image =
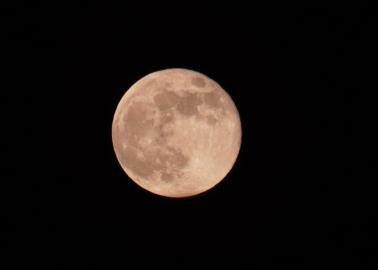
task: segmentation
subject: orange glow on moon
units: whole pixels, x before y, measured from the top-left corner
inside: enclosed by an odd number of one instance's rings
[[[241,125],[238,111],[230,96],[215,81],[200,73],[185,69],[167,69],[149,74],[138,81],[125,93],[118,105],[114,116],[112,128],[112,137],[115,154],[122,168],[131,179],[141,187],[153,193],[168,197],[185,197],[197,195],[210,189],[220,182],[231,170],[239,153],[241,142]]]

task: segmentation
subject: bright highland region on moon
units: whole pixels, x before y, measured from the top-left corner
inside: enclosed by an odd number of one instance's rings
[[[168,69],[149,74],[138,81],[128,90],[119,103],[114,116],[112,131],[113,146],[118,160],[128,176],[140,186],[153,193],[169,197],[183,197],[192,196],[203,192],[213,187],[223,179],[231,169],[239,152],[241,141],[241,126],[238,112],[229,95],[215,82],[203,74],[185,69]]]

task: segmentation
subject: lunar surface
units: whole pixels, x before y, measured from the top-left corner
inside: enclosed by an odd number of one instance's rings
[[[238,111],[230,96],[215,81],[200,73],[185,69],[167,69],[149,74],[138,81],[127,91],[118,104],[113,120],[112,131],[113,146],[119,163],[128,176],[141,187],[153,193],[168,197],[187,197],[197,195],[210,189],[220,182],[229,172],[232,168],[238,155],[241,143],[241,125]]]

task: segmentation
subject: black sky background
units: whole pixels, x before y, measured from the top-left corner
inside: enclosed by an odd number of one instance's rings
[[[368,263],[376,261],[376,209],[373,205],[377,190],[373,172],[377,167],[372,157],[376,127],[375,101],[372,97],[373,55],[376,16],[368,6],[309,7],[217,4],[213,6],[195,3],[120,5],[78,1],[74,4],[29,3],[16,2],[2,10],[3,39],[2,60],[4,67],[1,97],[5,125],[2,151],[5,155],[3,165],[2,194],[6,227],[5,231],[7,250],[16,257],[13,262],[50,261],[51,265],[72,269],[72,265],[94,266],[101,262],[126,263],[137,258],[148,261],[155,256],[164,263],[181,258],[186,264],[206,258],[215,264],[225,261],[235,264],[282,263],[313,263],[326,261]],[[241,151],[234,168],[226,178],[211,191],[194,198],[179,200],[166,199],[146,192],[129,180],[120,167],[113,152],[111,137],[112,118],[118,102],[126,90],[136,81],[150,72],[171,67],[195,69],[214,79],[229,92],[240,112],[243,131]]]

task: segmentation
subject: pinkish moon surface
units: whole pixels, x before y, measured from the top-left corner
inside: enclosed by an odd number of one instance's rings
[[[124,95],[117,106],[112,125],[112,137],[115,154],[121,166],[127,175],[137,184],[146,190],[162,196],[179,198],[193,196],[207,191],[223,180],[232,168],[237,158],[241,144],[241,124],[238,111],[232,99],[220,85],[205,75],[191,70],[174,68],[151,73],[137,81]]]

